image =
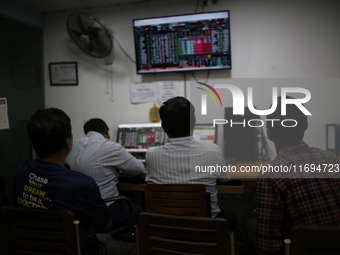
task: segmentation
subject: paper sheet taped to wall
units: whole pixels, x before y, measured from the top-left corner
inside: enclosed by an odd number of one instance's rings
[[[157,86],[158,90],[158,102],[161,104],[167,100],[173,97],[178,96],[182,96],[183,93],[181,93],[181,87],[184,87],[184,83],[179,81],[161,81],[163,82],[158,82]]]
[[[157,100],[157,87],[151,82],[133,82],[135,83],[130,83],[130,95],[131,103],[139,103],[156,102]]]
[[[7,100],[6,98],[0,98],[0,130],[7,129],[9,129],[8,113]]]
[[[161,104],[168,99],[177,96],[182,96],[183,92],[184,82],[178,81],[160,81],[156,82],[130,82],[130,95],[131,103],[146,103],[150,102],[153,103],[157,102]]]

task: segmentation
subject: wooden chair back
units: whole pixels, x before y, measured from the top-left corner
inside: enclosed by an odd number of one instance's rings
[[[180,254],[184,255],[188,254],[225,255],[231,255],[231,250],[230,239],[228,231],[228,225],[226,219],[191,216],[183,216],[159,214],[144,212],[139,215],[138,222],[138,241],[139,255],[159,255],[163,254],[172,255],[176,255]]]
[[[76,255],[80,255],[80,249],[78,229],[78,223],[80,222],[74,220],[73,212],[69,210],[46,210],[30,209],[5,206],[1,208],[1,236],[3,243],[4,254],[19,255],[42,255],[55,254]]]
[[[286,254],[295,255],[315,255],[328,254],[326,255],[340,254],[340,226],[301,226],[293,229],[291,235],[291,239],[285,240],[286,246]]]
[[[145,199],[146,211],[149,212],[174,215],[200,216],[205,217],[210,217],[211,212],[210,203],[210,194],[206,192],[206,190],[203,184],[163,184],[165,185],[149,183],[145,187]]]

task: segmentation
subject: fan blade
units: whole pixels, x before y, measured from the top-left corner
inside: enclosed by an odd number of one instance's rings
[[[101,58],[107,56],[111,53],[113,45],[110,32],[106,29],[100,21],[90,15],[83,13],[74,13],[69,16],[67,23],[69,34],[76,44],[86,52],[95,57]]]
[[[73,29],[75,28],[70,28],[70,31],[74,36],[79,37],[84,33],[78,32],[80,31]]]
[[[87,28],[89,29],[87,30],[90,37],[92,38],[99,39],[100,37],[100,33],[102,34],[106,32],[102,29],[104,28],[92,26]]]
[[[81,33],[87,34],[87,30],[85,26],[84,25],[85,23],[80,14],[79,13],[76,17],[77,21],[77,23],[76,23],[81,31],[83,32]]]

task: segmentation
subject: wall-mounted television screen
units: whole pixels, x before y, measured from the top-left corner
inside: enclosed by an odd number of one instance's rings
[[[230,29],[230,20],[229,11],[219,11],[215,12],[199,13],[173,16],[139,19],[133,20],[136,60],[137,73],[142,74],[164,72],[192,71],[203,70],[231,69]]]

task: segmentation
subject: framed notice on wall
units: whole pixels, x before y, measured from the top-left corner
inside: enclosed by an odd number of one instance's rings
[[[57,63],[49,63],[50,84],[53,86],[72,85],[78,85],[78,79],[77,62],[61,62]]]

